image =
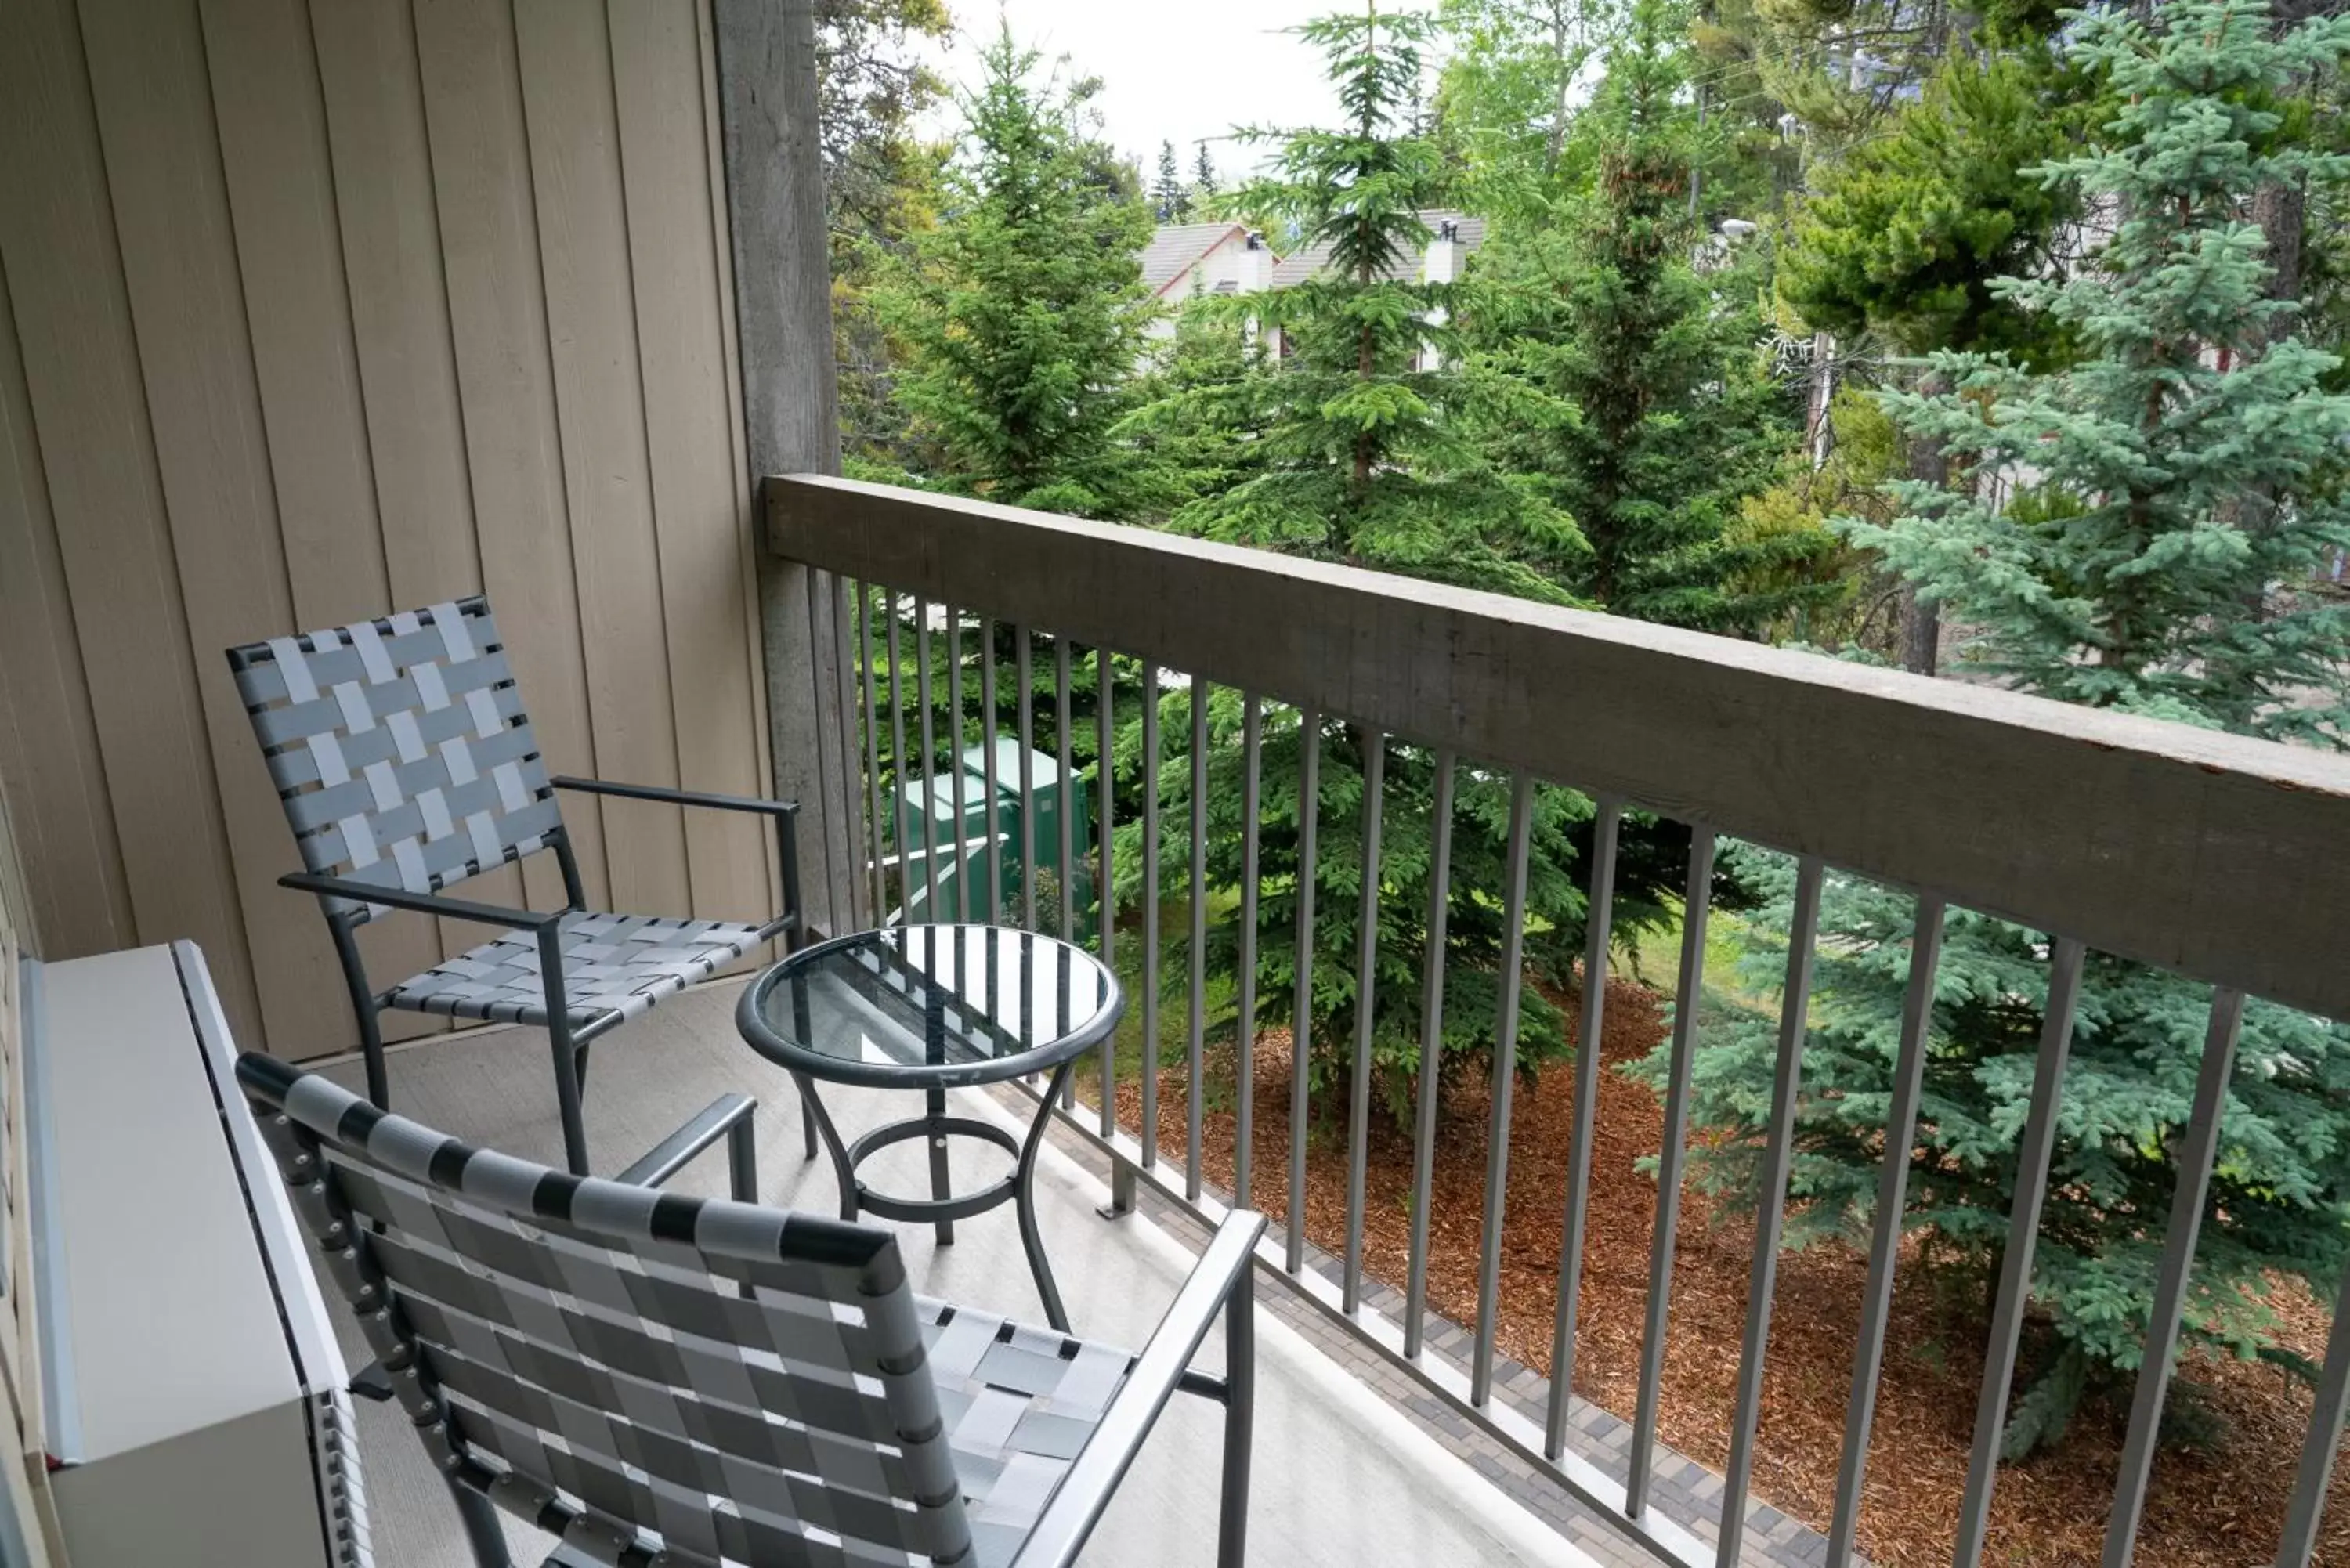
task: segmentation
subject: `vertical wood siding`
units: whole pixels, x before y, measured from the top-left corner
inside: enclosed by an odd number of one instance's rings
[[[230,644],[488,592],[553,771],[745,794],[766,789],[748,498],[739,460],[731,295],[704,0],[10,0],[0,15],[0,765],[26,880],[23,922],[52,959],[184,937],[204,948],[240,1037],[295,1057],[348,1048],[356,1037],[339,971],[314,904],[274,885],[298,860],[221,654]],[[771,914],[778,896],[766,830],[755,821],[583,797],[565,800],[591,900],[632,912],[744,918]],[[486,933],[402,916],[362,929],[371,975],[385,985]],[[559,904],[554,867],[484,878],[483,898]]]

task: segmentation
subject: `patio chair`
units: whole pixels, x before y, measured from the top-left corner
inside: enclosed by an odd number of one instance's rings
[[[1265,1220],[1247,1210],[1228,1217],[1139,1355],[913,1295],[891,1232],[823,1218],[567,1175],[464,1144],[376,1108],[324,1077],[249,1053],[236,1074],[302,1214],[456,1504],[478,1563],[508,1563],[496,1509],[559,1537],[554,1563],[635,1568],[908,1563],[1056,1568],[1073,1562],[1170,1397],[1179,1387],[1225,1406],[1218,1552],[1224,1568],[1243,1561],[1254,1366],[1251,1258]],[[1219,1378],[1189,1367],[1219,1314],[1226,1324],[1226,1372]]]
[[[307,867],[279,882],[318,898],[357,1012],[369,1097],[380,1108],[390,1104],[379,1015],[385,1007],[547,1029],[567,1163],[574,1175],[588,1172],[581,1096],[589,1045],[596,1038],[779,935],[795,946],[804,932],[793,803],[548,775],[487,603],[481,597],[231,649],[227,657]],[[764,815],[775,823],[785,910],[762,924],[590,912],[575,855],[555,795],[560,790]],[[504,929],[495,938],[379,992],[369,982],[355,937],[357,928],[396,909]],[[568,902],[549,914],[506,909],[445,896],[452,884],[546,850],[555,854]],[[802,1107],[806,1154],[816,1151],[813,1113]]]

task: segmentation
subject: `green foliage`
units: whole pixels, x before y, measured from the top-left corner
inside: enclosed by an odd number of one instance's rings
[[[918,139],[914,128],[943,89],[935,73],[921,62],[921,47],[945,39],[952,25],[941,0],[822,0],[816,7],[821,151],[825,176],[836,358],[846,462],[895,478],[906,459],[908,417],[892,397],[892,346],[874,307],[870,291],[889,261],[933,222],[940,156]]]
[[[1162,224],[1190,222],[1192,216],[1192,198],[1183,182],[1174,146],[1171,140],[1163,140],[1158,161],[1156,179],[1151,188],[1150,196],[1154,218]]]
[[[1218,452],[1231,478],[1173,514],[1171,526],[1209,537],[1565,603],[1560,569],[1580,548],[1571,522],[1532,484],[1500,474],[1453,426],[1464,393],[1450,317],[1462,302],[1459,286],[1419,282],[1417,261],[1431,235],[1420,214],[1440,192],[1440,159],[1408,122],[1431,23],[1422,15],[1370,11],[1309,23],[1298,32],[1324,49],[1349,122],[1344,129],[1255,133],[1277,145],[1267,172],[1233,193],[1232,205],[1273,229],[1285,224],[1328,256],[1323,275],[1289,290],[1200,303],[1201,318],[1282,342],[1278,362],[1177,387],[1125,427],[1139,439],[1185,440]],[[1378,906],[1380,966],[1371,1004],[1377,1067],[1390,1104],[1417,1057],[1435,758],[1415,747],[1388,747]],[[1333,722],[1322,730],[1312,1047],[1319,1082],[1329,1083],[1351,1056],[1361,880],[1363,767],[1370,735]],[[1448,996],[1447,1051],[1473,1064],[1492,1045],[1492,987],[1499,968],[1501,868],[1507,847],[1508,780],[1463,766],[1454,814],[1449,940],[1459,994]],[[1287,1021],[1294,978],[1301,745],[1295,715],[1269,718],[1263,765],[1262,851],[1266,877],[1257,979],[1261,1025]],[[1529,876],[1530,963],[1563,979],[1579,940],[1589,803],[1567,791],[1544,790],[1536,805]],[[1211,748],[1211,874],[1227,885],[1240,874],[1238,708],[1219,696]],[[1168,698],[1163,784],[1188,791],[1189,712],[1182,696]],[[1560,1022],[1536,997],[1528,999],[1521,1059],[1535,1064],[1565,1049]],[[1170,806],[1162,844],[1163,887],[1179,888],[1188,872],[1188,816]],[[1617,905],[1626,929],[1664,915],[1636,893]],[[1130,885],[1140,864],[1139,828],[1129,817],[1120,874]],[[1221,975],[1237,966],[1237,949],[1222,936],[1208,957]],[[1139,758],[1139,723],[1121,728],[1120,752]]]
[[[2096,262],[2066,279],[2010,278],[1996,292],[2079,340],[2078,363],[2038,375],[1995,355],[1938,354],[1934,362],[1956,390],[1887,400],[1898,421],[1978,469],[2022,476],[2026,506],[1980,487],[1903,490],[1906,517],[1846,529],[1930,598],[1951,600],[1981,631],[1965,653],[1985,674],[2055,697],[2271,736],[2342,744],[2350,712],[2339,657],[2350,636],[2345,608],[2271,594],[2269,585],[2303,581],[2349,541],[2350,398],[2323,392],[2339,361],[2293,333],[2297,302],[2270,299],[2260,229],[2241,218],[2244,195],[2263,182],[2343,178],[2350,161],[2285,137],[2276,97],[2293,77],[2350,48],[2350,19],[2315,21],[2268,42],[2265,5],[2173,5],[2163,33],[2097,15],[2081,19],[2076,52],[2108,70],[2121,99],[2107,144],[2046,166],[2043,173],[2126,214]]]
[[[1619,615],[1752,637],[1838,591],[1814,568],[1834,552],[1820,533],[1733,531],[1741,499],[1766,483],[1797,432],[1790,393],[1771,378],[1760,356],[1759,277],[1724,249],[1705,274],[1692,264],[1701,238],[1688,200],[1698,134],[1688,102],[1680,15],[1670,0],[1638,0],[1607,57],[1607,73],[1575,131],[1592,148],[1593,182],[1565,228],[1507,231],[1480,256],[1481,297],[1464,329],[1491,401],[1483,420],[1500,467],[1534,476],[1577,519],[1589,551],[1565,566],[1565,579],[1578,596]]]
[[[1974,666],[2025,691],[2247,732],[2343,745],[2341,612],[2280,590],[2350,537],[2342,493],[2350,400],[2319,389],[2335,361],[2292,335],[2293,301],[2271,301],[2258,230],[2241,220],[2245,195],[2267,179],[2337,178],[2342,167],[2288,135],[2274,99],[2291,79],[2350,50],[2350,19],[2309,22],[2272,38],[2264,5],[2179,0],[2156,31],[2117,11],[2078,16],[2071,46],[2075,63],[2106,73],[2118,103],[2103,141],[2045,170],[2119,222],[2103,253],[2070,277],[2009,280],[1995,292],[2078,337],[2078,359],[2038,373],[1986,354],[1937,356],[1955,392],[1885,400],[1905,432],[1928,434],[1998,485],[1898,486],[1903,515],[1842,527],[1973,627]],[[2210,1002],[2210,989],[2132,963],[2092,954],[2083,981],[2032,1289],[2056,1341],[2006,1435],[2011,1456],[2056,1438],[2085,1392],[2116,1385],[2137,1365]],[[2329,1293],[2350,1249],[2350,1030],[2269,1004],[2246,1007],[2183,1340],[2249,1358],[2269,1348],[2271,1279],[2292,1273]],[[2043,936],[1970,911],[1952,912],[1939,967],[1908,1216],[1936,1262],[1989,1275],[2001,1254],[2047,988],[2048,946]],[[1873,1199],[1914,908],[1908,896],[1835,876],[1824,896],[1788,1233],[1790,1245],[1859,1232]],[[1776,1021],[1750,1012],[1708,1044],[1698,1075],[1696,1114],[1725,1135],[1700,1153],[1705,1180],[1751,1197]],[[1749,867],[1769,898],[1746,978],[1761,988],[1782,973],[1793,877],[1783,863]]]
[[[1254,378],[1243,397],[1216,397],[1213,413],[1258,452],[1256,472],[1177,511],[1171,523],[1184,532],[1561,602],[1555,567],[1578,544],[1571,521],[1529,486],[1496,472],[1454,427],[1461,384],[1450,360],[1458,345],[1446,318],[1459,305],[1459,286],[1420,281],[1416,261],[1433,235],[1419,214],[1440,198],[1440,165],[1431,142],[1404,128],[1432,24],[1419,13],[1367,12],[1313,21],[1296,31],[1324,51],[1350,123],[1343,129],[1249,132],[1253,140],[1277,144],[1267,171],[1230,196],[1231,206],[1327,255],[1320,275],[1278,292],[1218,298],[1201,306],[1281,340],[1280,373]]]
[[[1793,600],[1791,613],[1772,618],[1762,628],[1765,640],[1856,649],[1881,655],[1895,651],[1898,596],[1866,590],[1868,573],[1860,555],[1834,535],[1830,520],[1853,515],[1884,522],[1893,514],[1887,483],[1902,472],[1902,446],[1894,426],[1874,398],[1848,386],[1834,394],[1828,415],[1833,438],[1824,462],[1801,448],[1781,455],[1774,483],[1741,500],[1739,516],[1725,531],[1733,548],[1757,564],[1743,566],[1729,580],[1731,593]]]
[[[1150,234],[1150,216],[1126,172],[1082,123],[1092,85],[1039,77],[1037,55],[1018,46],[1005,30],[985,50],[982,85],[962,99],[963,124],[956,155],[945,173],[942,223],[913,237],[910,259],[892,267],[877,298],[881,317],[903,349],[895,394],[931,451],[924,477],[943,487],[993,500],[1098,517],[1131,516],[1159,497],[1160,479],[1111,440],[1110,431],[1128,405],[1124,371],[1139,358],[1156,306],[1141,281],[1137,254]]]
[[[2045,356],[2051,323],[1992,292],[1994,278],[2049,274],[2059,265],[2058,238],[2080,213],[2075,192],[2036,177],[2033,169],[2078,141],[2105,111],[2080,72],[2066,79],[2043,47],[2014,53],[1954,55],[1941,64],[1918,100],[1897,112],[1887,129],[1820,171],[1819,190],[1798,205],[1778,275],[1778,292],[1814,327],[1856,337],[1874,328],[1908,352],[2003,348]]]

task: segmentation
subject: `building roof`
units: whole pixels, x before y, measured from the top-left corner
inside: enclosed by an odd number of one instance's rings
[[[1326,242],[1305,246],[1281,259],[1272,271],[1271,286],[1277,289],[1293,286],[1326,271],[1331,246]],[[1486,220],[1450,209],[1423,210],[1418,214],[1432,234],[1447,220],[1458,224],[1460,242],[1471,253],[1481,247],[1486,234]],[[1415,252],[1388,272],[1385,281],[1418,281],[1423,272],[1424,252]]]
[[[1228,236],[1246,236],[1246,226],[1233,222],[1159,225],[1140,256],[1143,283],[1155,293],[1162,293]]]

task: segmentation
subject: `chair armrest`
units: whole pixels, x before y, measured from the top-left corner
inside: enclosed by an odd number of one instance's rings
[[[1267,1224],[1264,1215],[1245,1209],[1227,1214],[1089,1439],[1085,1444],[1039,1521],[1013,1560],[1011,1568],[1066,1568],[1076,1560],[1091,1531],[1168,1401],[1184,1379],[1190,1363],[1234,1293],[1252,1291],[1254,1249]]]
[[[279,877],[281,887],[328,897],[480,923],[531,930],[555,926],[567,911],[546,913],[513,909],[316,873],[296,872]]]
[[[733,1133],[739,1125],[747,1130],[758,1102],[736,1092],[723,1095],[612,1179],[625,1185],[660,1187],[719,1140]]]
[[[558,775],[551,780],[553,787],[568,791],[786,818],[795,815],[798,803],[706,793],[665,787],[615,783]]]

